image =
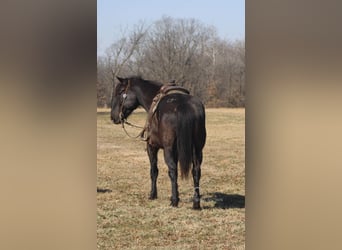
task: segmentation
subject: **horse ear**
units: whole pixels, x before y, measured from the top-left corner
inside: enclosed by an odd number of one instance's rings
[[[116,76],[116,77],[122,84],[124,82],[124,78],[123,78]]]
[[[126,86],[128,83],[128,79],[126,78],[122,78],[117,76],[116,78],[118,79],[123,86]]]

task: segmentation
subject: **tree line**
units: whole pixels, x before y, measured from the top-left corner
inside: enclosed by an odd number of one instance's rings
[[[173,81],[189,89],[192,94],[200,97],[207,107],[244,107],[245,103],[245,45],[244,40],[230,41],[219,38],[214,27],[205,25],[196,19],[176,19],[169,17],[164,17],[148,26],[141,22],[133,27],[131,31],[123,32],[122,36],[106,49],[105,54],[97,57],[97,103],[98,107],[110,106],[112,89],[117,75],[122,77],[136,75],[143,78],[167,83]]]

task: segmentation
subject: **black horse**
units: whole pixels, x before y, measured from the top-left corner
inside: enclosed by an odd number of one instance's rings
[[[168,173],[171,180],[172,188],[171,205],[177,208],[179,200],[178,186],[177,182],[178,172],[177,166],[179,162],[182,177],[187,178],[192,164],[192,172],[194,184],[194,192],[193,209],[200,209],[200,200],[199,183],[201,175],[202,151],[205,144],[206,137],[205,118],[205,112],[203,104],[197,97],[190,95],[176,92],[166,95],[161,99],[154,112],[149,125],[149,137],[147,141],[147,150],[150,162],[151,188],[150,199],[157,199],[157,188],[156,183],[158,174],[157,159],[157,155],[160,148],[164,149],[164,159],[168,167]],[[118,77],[119,83],[114,86],[111,111],[111,120],[116,124],[122,123],[137,107],[141,106],[149,113],[153,99],[159,92],[163,85],[162,83],[145,80],[139,77],[122,78]]]

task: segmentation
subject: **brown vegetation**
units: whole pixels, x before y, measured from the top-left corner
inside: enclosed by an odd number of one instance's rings
[[[121,126],[111,124],[108,110],[100,109],[97,116],[97,149],[98,187],[97,200],[98,205],[97,214],[97,225],[98,249],[244,249],[245,233],[245,210],[244,206],[245,184],[245,130],[244,109],[207,109],[207,130],[208,136],[206,145],[204,149],[204,159],[202,167],[201,191],[202,195],[201,201],[203,209],[199,211],[191,210],[192,204],[193,187],[192,180],[179,180],[180,203],[178,208],[169,207],[171,185],[167,172],[167,168],[163,160],[162,151],[159,156],[158,200],[147,200],[150,189],[149,162],[145,149],[145,143],[128,138],[122,130]],[[144,124],[146,113],[142,110],[137,110],[130,118],[131,123]],[[139,130],[128,128],[130,133],[137,134]]]

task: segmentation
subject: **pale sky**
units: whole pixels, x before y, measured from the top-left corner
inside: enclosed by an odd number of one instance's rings
[[[130,29],[141,21],[150,24],[164,16],[169,16],[173,18],[194,18],[206,25],[214,26],[217,30],[219,36],[224,39],[234,40],[245,38],[245,0],[97,0],[97,37],[98,47],[97,51],[99,55],[103,54],[106,49],[121,35],[121,29]]]

